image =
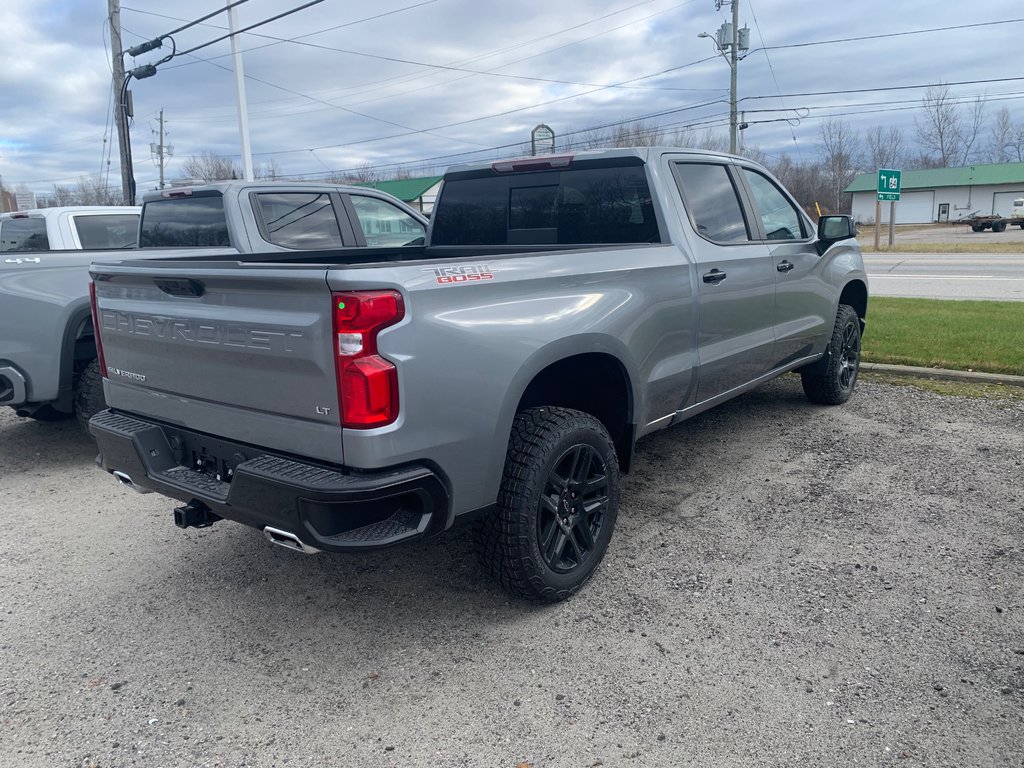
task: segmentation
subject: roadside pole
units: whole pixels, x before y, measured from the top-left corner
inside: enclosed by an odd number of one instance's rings
[[[875,214],[874,243],[874,247],[877,252],[880,246],[880,233],[881,211],[881,203],[880,199],[876,199]]]
[[[895,203],[900,200],[902,180],[902,169],[877,169],[877,188],[875,212],[875,236],[874,243],[876,251],[879,249],[880,233],[881,202],[886,201],[890,202],[889,213],[888,244],[891,248],[894,243]]]

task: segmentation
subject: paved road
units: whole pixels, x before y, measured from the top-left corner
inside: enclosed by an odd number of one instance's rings
[[[851,402],[835,409],[808,405],[796,377],[787,377],[640,443],[634,471],[625,479],[617,533],[596,578],[573,601],[536,608],[511,600],[484,576],[466,533],[369,556],[303,556],[269,545],[257,531],[226,522],[204,531],[177,531],[166,498],[129,493],[92,465],[95,448],[73,423],[37,424],[0,409],[0,765],[20,768],[315,766],[511,768],[524,761],[535,768],[742,766],[1020,767],[1024,748],[1024,486],[1024,404],[944,397],[910,388],[863,382]]]
[[[882,296],[954,299],[1015,300],[1024,301],[1024,254],[961,253],[957,254],[913,253],[870,253],[864,255],[872,294]]]

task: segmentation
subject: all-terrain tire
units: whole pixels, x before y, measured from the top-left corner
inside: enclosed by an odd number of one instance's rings
[[[88,421],[94,414],[106,408],[98,360],[92,360],[80,374],[75,390],[74,399],[75,414],[81,426],[88,432]]]
[[[611,537],[617,515],[619,487],[619,467],[615,449],[604,425],[591,415],[571,409],[551,407],[526,408],[516,416],[511,433],[496,511],[474,524],[474,536],[483,567],[511,593],[534,602],[555,602],[573,595],[589,580],[603,557]]]
[[[859,370],[861,343],[860,320],[855,310],[851,306],[840,304],[828,349],[829,354],[827,367],[823,373],[812,373],[801,371],[802,384],[805,394],[811,402],[822,404],[837,405],[846,402],[852,394]]]

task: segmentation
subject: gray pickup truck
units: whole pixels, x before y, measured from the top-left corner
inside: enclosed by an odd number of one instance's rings
[[[93,266],[95,312],[109,408],[91,419],[101,467],[133,491],[155,490],[184,503],[173,511],[178,526],[207,526],[224,517],[261,529],[271,542],[305,553],[371,550],[428,536],[472,520],[485,568],[513,593],[539,602],[563,599],[582,587],[604,555],[616,520],[620,473],[628,470],[637,438],[693,416],[787,371],[799,370],[810,401],[839,405],[855,386],[869,288],[850,217],[824,216],[815,228],[792,198],[763,168],[738,156],[646,147],[512,160],[449,169],[423,246],[372,252],[351,250],[112,263]]]
[[[140,219],[139,208],[55,209],[0,216],[0,403],[14,408],[19,415],[46,421],[78,415],[83,422],[105,406],[90,314],[88,269],[92,262],[124,257],[123,248],[134,248],[138,239],[142,250],[133,250],[133,259],[216,253],[226,256],[243,253],[354,247],[422,244],[427,221],[414,210],[384,193],[358,187],[282,182],[227,182],[146,193]]]

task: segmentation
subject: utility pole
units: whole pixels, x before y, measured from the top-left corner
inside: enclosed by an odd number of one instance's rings
[[[127,95],[121,38],[121,32],[119,10],[119,0],[108,0],[108,14],[109,18],[112,58],[112,85],[114,96],[114,118],[117,129],[119,149],[123,200],[126,205],[134,205],[134,184],[132,162],[127,122],[128,112],[126,103]]]
[[[746,26],[742,29],[738,28],[739,12],[739,0],[715,0],[716,10],[720,10],[727,2],[731,5],[732,23],[724,22],[713,37],[705,32],[699,33],[698,38],[710,38],[719,54],[723,57],[730,68],[730,153],[735,154],[737,150],[738,121],[737,116],[737,73],[738,63],[749,49],[749,30]]]
[[[159,189],[165,189],[165,168],[167,159],[173,155],[173,146],[165,144],[165,130],[164,111],[161,107],[159,114],[158,142],[149,144],[159,170]]]
[[[730,67],[731,71],[730,88],[730,154],[736,154],[737,148],[737,72],[739,37],[739,29],[738,25],[739,15],[739,5],[738,0],[731,0],[732,20],[730,54]]]

